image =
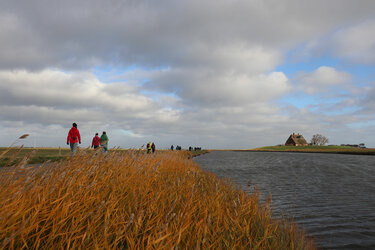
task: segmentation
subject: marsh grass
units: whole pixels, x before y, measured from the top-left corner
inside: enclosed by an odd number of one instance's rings
[[[27,158],[7,171],[0,171],[0,249],[57,248],[61,249],[72,248],[164,249],[314,249],[312,240],[307,238],[293,223],[273,219],[268,203],[260,204],[257,192],[249,195],[228,181],[219,179],[213,174],[202,171],[199,166],[190,159],[187,152],[159,152],[153,155],[145,154],[141,150],[114,151],[104,154],[95,151],[81,150],[72,158],[35,168],[27,168]]]

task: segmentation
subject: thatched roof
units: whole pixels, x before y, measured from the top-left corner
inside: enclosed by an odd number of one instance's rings
[[[297,134],[293,133],[293,135],[292,133],[288,139],[285,144],[286,146],[290,145],[299,146],[303,146],[308,145],[307,141],[305,139],[301,134]]]

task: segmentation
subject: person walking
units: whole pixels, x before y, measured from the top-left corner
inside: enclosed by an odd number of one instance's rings
[[[77,124],[73,122],[72,127],[69,131],[67,138],[67,145],[69,145],[70,143],[71,154],[74,155],[78,146],[78,143],[81,144],[81,139],[79,130],[77,128]]]
[[[101,141],[99,135],[98,137],[98,133],[97,132],[92,140],[92,145],[91,147],[95,149],[99,147],[101,145]]]
[[[171,146],[171,150],[173,151],[174,150],[174,146],[172,144]]]
[[[150,153],[151,151],[151,144],[149,141],[147,144],[147,153]]]
[[[103,152],[107,152],[108,150],[108,142],[109,140],[107,135],[105,131],[104,130],[100,138],[101,145],[103,148]]]
[[[151,149],[152,149],[152,153],[155,153],[155,146],[154,142],[152,142]]]

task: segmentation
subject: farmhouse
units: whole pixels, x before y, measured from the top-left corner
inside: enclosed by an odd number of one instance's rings
[[[298,134],[293,133],[293,134],[290,135],[285,144],[285,146],[307,146],[308,144],[305,139],[302,135],[298,133]]]

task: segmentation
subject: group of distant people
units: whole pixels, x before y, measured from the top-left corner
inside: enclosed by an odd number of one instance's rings
[[[181,146],[177,145],[175,149],[177,150],[181,150],[183,148]],[[174,149],[174,144],[173,146],[172,144],[170,149],[173,151]]]
[[[190,151],[200,151],[201,149],[201,147],[191,147],[190,145],[189,150]]]
[[[148,142],[146,146],[147,150],[147,153],[152,153],[150,152],[155,153],[156,147],[153,141],[152,143],[150,142]]]
[[[98,134],[97,132],[92,140],[92,144],[91,147],[95,149],[101,146],[102,148],[103,146],[103,152],[108,152],[108,143],[109,139],[105,131],[103,131],[101,137],[98,136]]]
[[[190,146],[189,149],[189,151],[197,151],[201,150],[201,147],[194,147],[194,148]],[[175,147],[176,150],[182,150],[182,147],[178,145]],[[174,145],[171,145],[170,149],[173,151],[174,150]]]
[[[73,123],[71,128],[68,133],[67,140],[67,145],[70,145],[71,153],[73,154],[75,153],[77,148],[78,148],[78,143],[81,144],[81,136],[76,123]],[[91,147],[95,149],[101,147],[103,148],[103,152],[108,152],[108,143],[109,139],[105,131],[104,130],[100,138],[97,132],[92,140],[92,144]]]
[[[78,144],[81,144],[81,136],[76,123],[73,123],[71,128],[68,133],[67,140],[67,145],[70,145],[71,153],[74,154],[78,148]],[[97,148],[101,147],[103,152],[108,152],[108,143],[109,139],[105,131],[103,131],[101,137],[100,135],[100,138],[98,133],[96,133],[92,140],[91,148],[97,149]],[[156,147],[154,142],[148,142],[146,146],[147,152],[148,153],[155,153]],[[201,148],[199,147],[189,147],[189,151],[196,150],[201,150]],[[181,150],[182,148],[181,146],[177,145],[175,148],[177,150]],[[173,146],[172,144],[170,150],[174,150],[174,144]]]

